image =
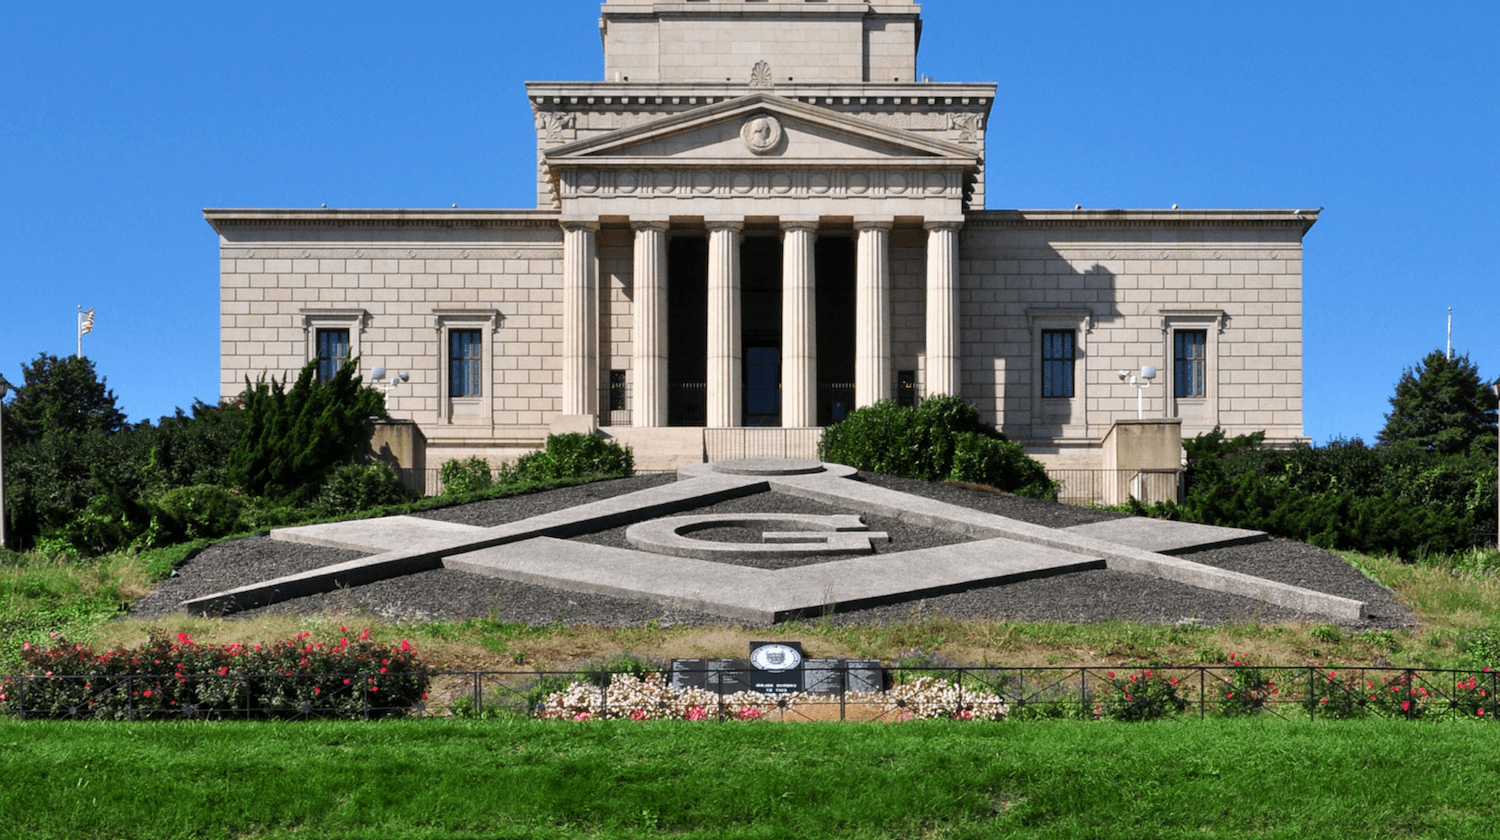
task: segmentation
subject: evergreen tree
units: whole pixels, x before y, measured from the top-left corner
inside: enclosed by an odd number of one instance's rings
[[[126,428],[126,417],[116,406],[116,396],[97,375],[92,360],[79,357],[58,357],[42,353],[23,369],[23,384],[15,389],[14,398],[4,409],[5,441],[18,446],[37,441],[49,434],[61,434],[72,437],[91,431],[110,433]]]
[[[1405,369],[1390,400],[1392,410],[1386,417],[1386,425],[1376,437],[1381,444],[1409,441],[1427,450],[1446,455],[1466,452],[1474,442],[1495,432],[1497,399],[1489,383],[1482,379],[1476,366],[1465,355],[1450,359],[1442,350],[1434,350],[1417,367]]]
[[[361,443],[366,439],[365,422],[369,417],[386,417],[383,394],[361,385],[361,378],[354,373],[358,359],[350,359],[328,382],[316,382],[317,361],[307,364],[289,391],[284,380],[248,382],[243,396],[245,427],[229,458],[227,469],[230,481],[248,493],[276,498],[290,497],[319,486],[332,468],[353,460]]]

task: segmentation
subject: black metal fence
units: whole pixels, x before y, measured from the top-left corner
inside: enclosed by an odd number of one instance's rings
[[[710,720],[863,721],[933,718],[1012,720],[1067,719],[1120,721],[1254,717],[1293,719],[1491,720],[1500,715],[1500,674],[1491,669],[1459,670],[1373,668],[1263,667],[1229,666],[1073,667],[895,667],[882,670],[877,687],[864,675],[837,668],[822,678],[822,691],[773,694],[729,690],[750,673],[721,668],[692,682],[697,687],[677,686],[665,667],[661,673],[549,671],[438,671],[400,675],[401,683],[379,674],[19,675],[0,678],[0,713],[18,719],[371,719],[400,716],[523,717],[576,720],[605,718]]]

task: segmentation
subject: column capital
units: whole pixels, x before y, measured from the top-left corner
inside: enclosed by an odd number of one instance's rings
[[[670,219],[666,217],[631,217],[630,222],[631,228],[636,231],[649,230],[655,230],[666,231],[670,226]]]
[[[923,223],[924,229],[929,231],[938,230],[956,230],[962,228],[966,220],[963,216],[937,216],[933,217],[925,217]]]
[[[854,218],[853,225],[856,231],[873,230],[890,230],[894,225],[894,217],[862,217],[858,216]]]
[[[598,219],[593,217],[573,217],[561,219],[560,224],[563,229],[568,232],[585,230],[592,231],[597,231],[600,227],[600,223]]]
[[[742,231],[745,224],[743,216],[704,216],[704,222],[705,226],[709,231],[718,230],[731,230],[737,232]]]
[[[798,230],[811,230],[816,232],[821,220],[819,216],[782,216],[779,220],[780,227],[783,231]]]

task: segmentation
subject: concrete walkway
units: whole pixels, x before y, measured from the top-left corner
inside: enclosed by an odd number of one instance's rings
[[[188,612],[215,615],[442,567],[579,592],[647,599],[745,621],[766,622],[905,601],[1048,575],[1103,568],[1154,576],[1205,589],[1243,596],[1303,612],[1344,620],[1364,618],[1364,603],[1183,560],[1170,554],[1266,539],[1265,533],[1138,518],[1053,529],[849,480],[855,471],[842,465],[782,459],[748,459],[695,465],[679,470],[679,481],[489,529],[403,516],[279,529],[273,538],[372,552],[372,556],[183,602]],[[846,558],[775,571],[570,541],[569,537],[652,520],[768,490],[970,537],[970,542],[942,547]]]

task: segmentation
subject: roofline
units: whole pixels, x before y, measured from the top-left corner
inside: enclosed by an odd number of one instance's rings
[[[966,214],[966,227],[1054,228],[1061,226],[1101,227],[1137,227],[1146,226],[1169,227],[1300,227],[1304,233],[1317,223],[1322,207],[1314,209],[1293,208],[1275,209],[1027,209],[972,210]]]
[[[997,84],[988,82],[795,83],[783,81],[767,92],[811,105],[822,99],[825,105],[836,104],[825,100],[838,100],[838,104],[897,108],[930,107],[977,109],[988,115],[996,97]],[[534,107],[546,106],[595,109],[624,107],[629,100],[650,99],[657,104],[681,105],[684,98],[690,106],[743,97],[749,92],[744,82],[606,82],[581,81],[526,81],[527,97]]]
[[[560,214],[556,210],[514,209],[456,209],[450,208],[408,209],[316,208],[301,209],[279,208],[203,208],[204,219],[217,231],[223,226],[236,227],[294,227],[317,226],[348,227],[370,226],[375,227],[406,226],[454,227],[556,227]]]

